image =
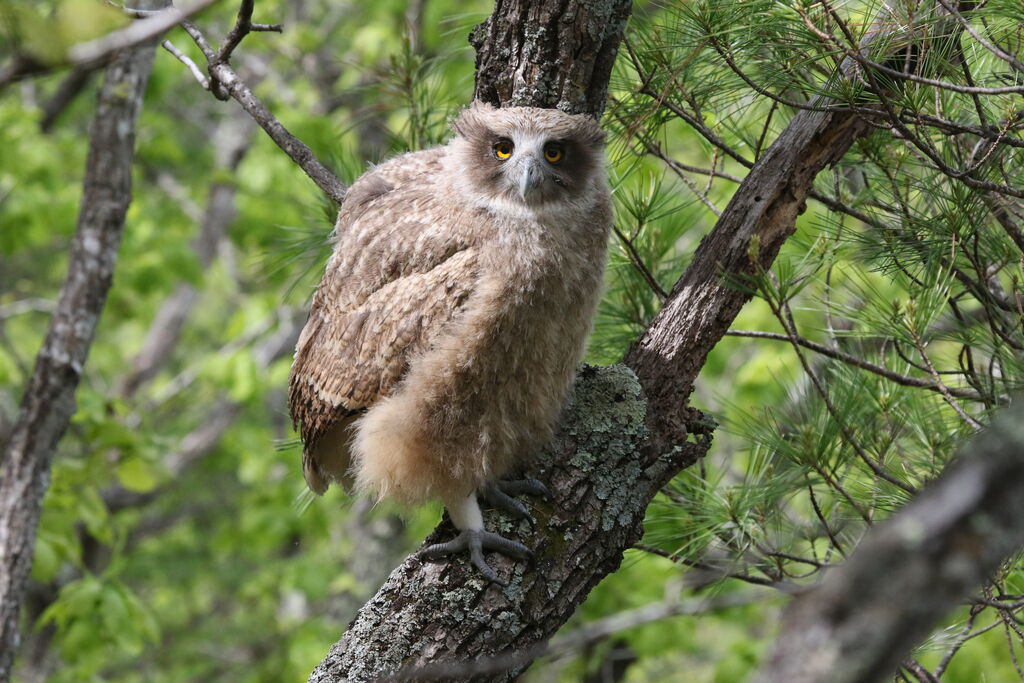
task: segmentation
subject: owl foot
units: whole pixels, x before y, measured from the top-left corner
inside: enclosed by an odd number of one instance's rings
[[[496,551],[520,560],[526,559],[531,555],[530,551],[525,545],[481,529],[464,529],[454,540],[429,546],[419,552],[419,557],[428,560],[439,558],[469,549],[471,562],[487,580],[503,586],[507,585],[485,561],[483,555],[483,549]]]
[[[481,490],[480,495],[491,507],[501,510],[516,518],[533,520],[524,504],[511,496],[525,494],[535,496],[545,496],[550,495],[546,488],[538,479],[529,478],[520,480],[502,480],[488,485]]]

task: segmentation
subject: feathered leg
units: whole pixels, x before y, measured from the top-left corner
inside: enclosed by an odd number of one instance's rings
[[[504,586],[508,582],[502,581],[484,559],[483,550],[494,550],[523,561],[531,555],[529,549],[522,544],[484,530],[482,515],[475,492],[466,498],[446,503],[451,520],[460,531],[459,535],[452,541],[431,545],[419,552],[419,556],[424,559],[434,559],[465,550],[469,551],[471,561],[486,579]]]

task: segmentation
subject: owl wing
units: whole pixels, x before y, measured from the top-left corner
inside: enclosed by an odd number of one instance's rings
[[[425,182],[436,159],[416,160],[417,155],[396,159],[398,168],[380,167],[351,186],[338,217],[337,244],[313,299],[310,313],[298,341],[289,385],[289,409],[308,451],[338,421],[369,406],[390,393],[405,374],[412,357],[428,348],[462,309],[476,284],[478,250],[455,211],[441,211],[442,202],[430,192],[430,182]],[[425,168],[408,168],[413,161]]]

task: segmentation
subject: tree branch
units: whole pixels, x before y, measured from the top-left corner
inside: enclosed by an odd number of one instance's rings
[[[899,385],[922,388],[941,393],[940,387],[934,382],[901,374],[865,360],[853,355],[812,341],[795,334],[795,341],[785,334],[760,331],[730,330],[726,333],[730,336],[767,339],[790,342],[791,341],[824,356],[834,359],[885,378]],[[981,401],[981,395],[974,390],[956,387],[947,387],[943,386],[951,395],[977,401]]]
[[[152,13],[136,22],[94,40],[73,45],[68,50],[68,63],[72,65],[84,65],[103,61],[116,52],[141,44],[166,32],[219,0],[195,0],[182,7],[170,7]]]
[[[31,566],[42,499],[48,486],[54,451],[75,409],[74,396],[111,282],[131,192],[131,170],[134,156],[135,124],[152,63],[154,47],[149,45],[122,52],[108,66],[105,82],[99,94],[85,174],[83,195],[66,277],[53,318],[22,401],[18,419],[5,450],[0,488],[0,681],[8,681],[18,640],[17,628],[19,610]]]
[[[845,683],[877,681],[887,677],[944,614],[967,598],[1004,560],[1024,544],[1024,402],[1014,403],[993,421],[992,426],[962,447],[958,461],[894,517],[870,531],[846,564],[828,574],[821,584],[795,601],[787,610],[774,650],[757,679],[763,683]]]
[[[585,368],[578,377],[576,395],[535,474],[553,494],[535,507],[533,528],[492,513],[487,519],[488,527],[519,538],[536,552],[530,567],[501,557],[494,560],[499,573],[511,580],[505,589],[482,581],[462,558],[434,565],[410,558],[394,571],[375,597],[362,608],[347,632],[310,676],[310,682],[377,679],[411,667],[502,656],[514,651],[534,652],[533,648],[553,635],[597,582],[619,566],[623,552],[640,538],[646,506],[670,479],[708,451],[713,423],[688,404],[695,380],[708,355],[752,295],[756,278],[769,268],[804,209],[817,173],[837,161],[872,127],[859,111],[829,106],[837,102],[819,97],[794,117],[768,150],[754,163],[713,230],[703,241],[661,310],[625,356],[626,367]],[[480,53],[477,94],[505,103],[552,106],[550,65],[519,66],[519,73],[532,73],[544,83],[507,81],[504,72],[487,70],[485,66],[518,53],[519,35],[533,36],[545,32],[538,18],[549,18],[555,1],[535,0],[532,11],[513,16],[520,24],[513,36],[496,12],[509,8],[500,0],[495,14],[473,38]],[[492,671],[478,680],[509,681],[526,668],[531,655],[500,671]],[[915,27],[892,27],[881,19],[867,35],[871,41],[892,30],[903,30],[913,39]],[[444,523],[426,543],[450,536],[451,528]],[[661,103],[665,93],[647,92]],[[511,43],[511,48],[494,37],[499,34]]]
[[[230,31],[221,50],[215,52],[198,27],[185,20],[181,25],[200,49],[206,59],[211,82],[203,86],[220,99],[225,100],[229,97],[235,99],[242,107],[264,130],[271,138],[307,175],[331,199],[338,204],[342,202],[347,189],[337,178],[316,156],[311,149],[284,127],[255,95],[229,64],[229,58],[242,39],[251,31],[281,31],[280,25],[251,24],[252,0],[243,0],[236,23]]]

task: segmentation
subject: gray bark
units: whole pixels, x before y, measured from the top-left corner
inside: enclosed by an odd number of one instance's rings
[[[774,649],[757,680],[763,683],[866,683],[885,679],[946,613],[969,597],[1004,560],[1024,545],[1024,403],[1018,401],[993,421],[992,426],[961,449],[960,460],[899,513],[869,533],[844,565],[830,572],[819,585],[793,602],[786,612]]]
[[[494,672],[484,662],[477,680],[512,681],[539,652],[531,647],[550,639],[600,580],[619,567],[623,552],[640,539],[646,506],[669,480],[704,454],[710,445],[710,423],[686,402],[707,353],[723,335],[750,294],[723,284],[728,276],[749,275],[755,266],[748,258],[752,236],[758,235],[760,265],[768,266],[789,234],[817,171],[846,150],[863,128],[853,116],[804,112],[796,116],[777,144],[751,172],[656,319],[625,359],[636,375],[619,366],[580,375],[575,402],[555,440],[543,456],[537,476],[552,492],[551,498],[534,506],[535,527],[515,525],[494,512],[486,520],[487,527],[520,540],[535,551],[535,559],[529,566],[492,555],[499,574],[512,580],[505,590],[482,581],[461,559],[442,564],[424,564],[411,558],[401,565],[357,616],[347,632],[310,676],[310,681],[370,680],[402,670],[440,663],[485,659],[516,650],[533,653]],[[451,538],[455,530],[444,523],[425,543]],[[641,418],[635,416],[647,395]]]
[[[503,106],[527,106],[555,108],[571,113],[588,113],[599,117],[605,106],[608,82],[631,6],[631,0],[497,0],[492,15],[472,32],[469,40],[477,51],[475,99]]]
[[[36,359],[34,371],[22,401],[18,418],[5,449],[0,487],[0,681],[8,681],[18,640],[18,615],[32,560],[41,505],[49,480],[54,451],[75,409],[74,396],[111,282],[131,193],[131,172],[134,155],[135,124],[152,64],[154,47],[149,45],[123,51],[111,62],[98,98],[97,111],[92,130],[77,228],[70,255],[67,275],[46,337]]]
[[[489,670],[486,659],[502,652],[527,650],[544,641],[568,618],[597,582],[620,565],[622,551],[639,537],[647,500],[642,493],[658,485],[659,468],[643,468],[635,455],[645,436],[645,403],[634,374],[623,365],[606,368],[585,367],[578,377],[576,394],[563,420],[564,427],[542,456],[540,470],[529,473],[542,479],[551,492],[550,498],[531,504],[535,526],[489,511],[484,518],[488,529],[522,540],[535,552],[528,564],[493,554],[487,560],[510,583],[504,589],[481,578],[475,568],[462,561],[425,563],[412,556],[395,570],[376,595],[362,608],[346,634],[311,675],[309,681],[370,680],[402,670],[411,678],[418,678],[417,667],[482,659],[478,680],[511,680],[530,664],[531,656]],[[695,458],[707,444],[686,444],[671,459]],[[445,521],[426,542],[448,540],[456,531]],[[458,679],[468,678],[463,667],[458,668]],[[440,672],[432,667],[432,678]]]

